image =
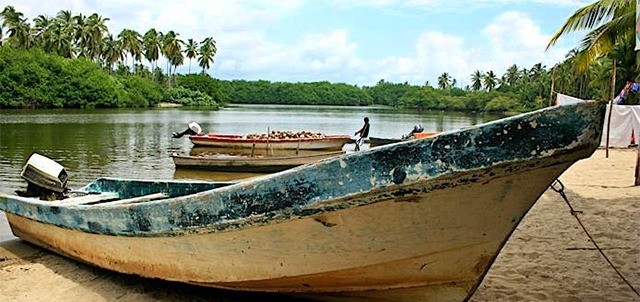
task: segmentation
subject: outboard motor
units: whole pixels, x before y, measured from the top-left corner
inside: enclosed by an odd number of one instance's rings
[[[19,196],[28,197],[37,197],[43,200],[57,200],[66,198],[65,194],[71,190],[67,186],[68,175],[63,166],[51,159],[37,153],[33,153],[28,160],[24,167],[20,175],[28,183],[26,191],[15,191]]]
[[[413,135],[416,133],[421,133],[424,131],[424,127],[420,124],[415,124],[411,132],[407,134],[402,136],[402,140],[407,139],[413,138]]]
[[[172,134],[173,138],[179,138],[185,135],[193,135],[202,133],[202,129],[200,125],[195,122],[191,122],[188,124],[188,128],[184,131],[180,133],[174,132]]]

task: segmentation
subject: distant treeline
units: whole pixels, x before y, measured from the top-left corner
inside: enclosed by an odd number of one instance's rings
[[[66,58],[37,49],[26,50],[0,46],[0,108],[105,108],[128,107],[151,107],[163,102],[179,103],[188,106],[205,106],[213,110],[230,103],[309,105],[332,105],[355,106],[383,105],[399,108],[421,110],[487,111],[497,112],[533,110],[545,106],[549,101],[543,97],[550,90],[541,82],[523,81],[533,86],[523,92],[522,87],[504,85],[491,91],[463,89],[455,87],[434,88],[428,84],[420,86],[403,83],[392,83],[381,80],[373,87],[338,83],[322,82],[298,83],[215,79],[204,73],[183,75],[176,75],[174,81],[169,81],[167,76],[157,67],[153,72],[143,65],[135,65],[133,72],[122,63],[113,70],[105,69],[91,60],[83,58]]]

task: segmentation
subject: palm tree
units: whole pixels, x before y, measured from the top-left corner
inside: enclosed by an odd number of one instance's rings
[[[192,59],[197,57],[198,53],[198,45],[195,41],[194,39],[188,39],[186,44],[185,45],[185,54],[188,59],[189,57],[189,69],[188,73],[191,73],[191,63]]]
[[[100,56],[104,35],[108,33],[108,29],[105,22],[111,19],[107,18],[103,18],[95,13],[87,17],[84,30],[82,31],[83,39],[85,44],[84,47],[86,48],[89,55],[92,59],[96,59]]]
[[[200,56],[198,59],[199,66],[202,68],[202,73],[209,69],[211,65],[214,61],[214,57],[217,51],[216,45],[216,41],[209,37],[203,40],[200,44],[199,52]]]
[[[179,34],[178,34],[173,31],[169,31],[163,38],[162,45],[162,51],[168,61],[167,63],[171,66],[177,67],[183,63],[184,58],[182,54],[182,46],[183,42],[178,38]],[[168,75],[172,75],[170,67],[168,68]],[[174,71],[175,74],[175,68]]]
[[[0,18],[1,16],[3,21],[2,23],[2,27],[6,27],[9,31],[10,27],[12,27],[19,23],[20,19],[22,19],[23,15],[22,13],[16,10],[13,6],[9,5],[7,5],[0,13]]]
[[[472,85],[473,86],[471,86],[474,91],[478,91],[479,90],[482,88],[482,80],[484,76],[483,72],[479,71],[481,70],[477,70],[471,75]]]
[[[72,17],[74,22],[73,25],[73,42],[75,49],[77,53],[77,57],[85,57],[83,58],[89,57],[89,51],[86,46],[87,46],[87,34],[85,33],[86,23],[87,17],[82,14],[77,15]]]
[[[440,76],[438,78],[438,87],[441,89],[447,89],[451,87],[450,85],[451,77],[447,72],[445,72]]]
[[[123,59],[125,55],[120,43],[116,40],[114,38],[112,34],[108,34],[107,36],[103,38],[102,49],[101,55],[104,62],[106,66],[108,66],[109,73],[111,73],[113,69],[114,64],[119,61]]]
[[[73,58],[74,37],[76,32],[74,19],[70,11],[63,11],[58,12],[58,13],[53,21],[51,32],[51,40],[56,53],[67,58]]]
[[[31,32],[32,31],[29,23],[24,19],[20,19],[20,21],[15,28],[12,36],[14,37],[16,42],[16,46],[25,49],[27,49],[31,47],[33,43]]]
[[[5,27],[7,32],[8,36],[9,43],[13,43],[17,47],[28,48],[31,44],[31,29],[29,24],[25,18],[23,18],[23,13],[17,11],[12,5],[8,5],[0,12],[0,16],[3,20],[2,27]]]
[[[589,64],[601,55],[609,53],[620,39],[626,36],[635,36],[635,25],[636,0],[600,0],[579,9],[571,16],[567,19],[560,29],[556,32],[547,45],[547,49],[551,48],[562,36],[578,31],[591,30],[582,40],[578,49],[578,55],[575,62],[580,69],[585,70]]]
[[[34,44],[38,45],[47,51],[50,51],[48,45],[50,42],[50,32],[53,21],[52,19],[44,15],[40,15],[33,19],[34,23],[34,28],[33,26],[34,34]]]
[[[150,62],[151,66],[151,70],[155,70],[155,64],[159,58],[162,45],[161,43],[162,37],[162,33],[157,31],[153,27],[144,34],[143,39],[144,55],[146,59]]]
[[[129,29],[123,29],[118,36],[118,41],[121,45],[123,51],[128,52],[131,56],[133,61],[131,69],[133,70],[134,63],[141,60],[142,52],[142,44],[141,35],[137,31]]]
[[[542,75],[545,70],[541,63],[536,63],[529,71],[529,75],[533,81],[534,80],[535,80]]]
[[[611,90],[611,79],[612,61],[608,60],[599,59],[589,66],[589,74],[592,76],[587,86],[593,91],[593,95],[601,99],[606,100],[610,98]]]
[[[497,77],[493,71],[489,71],[484,75],[483,80],[483,82],[484,86],[487,91],[491,91],[495,88],[496,88],[498,81]]]
[[[505,74],[504,81],[504,82],[510,86],[514,86],[520,77],[519,70],[516,64],[514,64],[508,68]]]

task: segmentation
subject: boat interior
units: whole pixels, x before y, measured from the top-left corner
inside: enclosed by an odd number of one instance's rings
[[[237,182],[217,182],[179,181],[171,180],[167,181],[125,180],[114,178],[100,178],[77,190],[71,190],[66,193],[64,197],[55,199],[38,196],[27,196],[30,197],[38,197],[42,200],[48,200],[51,205],[62,206],[108,206],[128,204],[141,203],[197,193],[230,185]]]

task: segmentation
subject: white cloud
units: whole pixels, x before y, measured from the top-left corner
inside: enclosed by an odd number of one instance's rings
[[[221,64],[217,70],[222,73],[234,74],[240,77],[256,79],[260,78],[275,81],[315,81],[326,80],[351,82],[349,78],[344,76],[346,70],[357,68],[361,65],[360,60],[356,57],[355,52],[357,45],[349,40],[347,30],[338,29],[325,33],[316,33],[305,35],[292,45],[286,45],[272,42],[259,35],[248,35],[235,38],[227,47],[228,54],[220,53],[220,60],[234,62]]]
[[[520,67],[530,68],[533,64],[542,63],[549,66],[561,61],[569,50],[559,45],[547,51],[546,49],[550,36],[542,33],[540,27],[524,13],[518,12],[506,12],[500,15],[484,28],[482,32],[489,42],[489,49],[491,52],[491,58],[489,66],[496,70],[504,71],[507,67],[515,62],[519,62]]]
[[[447,72],[464,84],[468,83],[470,74],[477,69],[485,71],[492,70],[501,76],[507,67],[515,63],[521,68],[529,68],[538,61],[550,66],[561,60],[569,49],[559,44],[545,53],[545,48],[549,38],[534,21],[524,13],[514,11],[502,13],[487,24],[480,34],[484,35],[485,44],[472,45],[462,34],[427,29],[409,42],[415,46],[405,53],[391,53],[381,58],[369,58],[359,57],[358,50],[368,46],[357,44],[348,30],[338,27],[324,29],[292,38],[290,44],[278,42],[267,35],[267,29],[285,16],[295,15],[303,4],[304,0],[270,1],[251,1],[141,0],[137,1],[117,0],[106,1],[96,0],[34,0],[17,2],[13,4],[0,0],[0,6],[13,5],[30,20],[40,14],[52,16],[62,10],[70,10],[75,14],[82,13],[87,15],[95,12],[110,19],[108,25],[111,32],[115,35],[125,28],[134,29],[142,34],[151,27],[161,31],[175,30],[183,40],[193,38],[198,41],[211,36],[217,41],[218,51],[211,71],[214,77],[226,79],[237,79],[283,81],[319,81],[344,82],[362,85],[373,85],[380,79],[396,82],[408,81],[413,84],[434,83],[440,74]],[[399,7],[403,6],[426,7],[461,5],[469,1],[415,0],[406,1],[388,0],[360,1],[353,0],[343,5],[366,5],[378,8]],[[538,0],[529,2],[544,3],[555,6],[564,5],[581,5],[584,1],[568,0]],[[504,4],[528,2],[523,0],[484,0],[476,3]],[[186,72],[189,60],[185,60],[185,66],[179,67],[177,72]]]
[[[558,45],[545,52],[550,36],[543,34],[539,26],[526,15],[520,12],[507,12],[500,15],[490,22],[481,32],[485,38],[486,44],[470,46],[462,36],[439,32],[429,31],[422,34],[416,39],[414,52],[401,56],[391,56],[381,60],[376,64],[365,64],[371,67],[363,72],[370,75],[364,83],[372,84],[381,79],[397,82],[407,81],[416,84],[422,84],[427,80],[434,86],[438,76],[445,72],[449,73],[460,84],[465,85],[469,83],[471,73],[476,70],[492,71],[500,77],[510,65],[517,64],[519,68],[531,68],[534,64],[541,63],[549,67],[563,60],[569,49]]]
[[[427,80],[433,85],[436,78],[443,73],[446,72],[453,75],[465,73],[468,68],[468,62],[473,50],[465,49],[464,42],[462,38],[438,32],[426,32],[416,39],[414,52],[402,57],[390,57],[383,59],[367,74],[371,74],[367,83],[374,83],[381,79],[394,82],[403,82],[407,81],[414,84],[424,84]]]

